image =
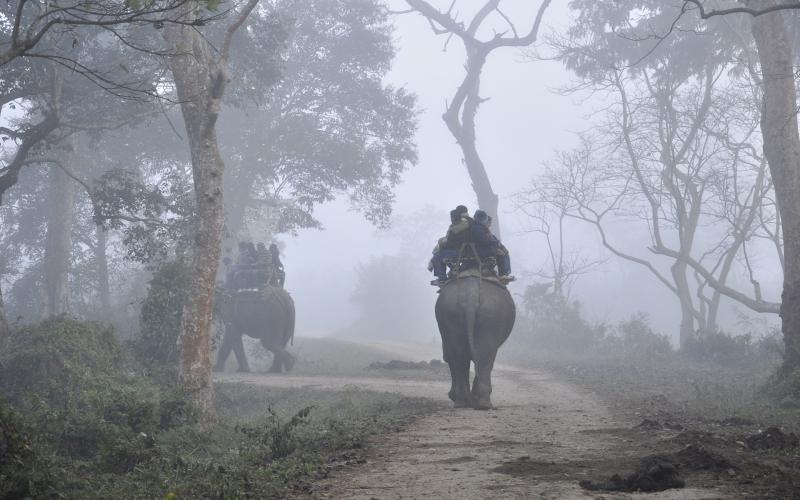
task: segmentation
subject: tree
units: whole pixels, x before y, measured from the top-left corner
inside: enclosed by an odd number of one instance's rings
[[[734,263],[743,258],[747,272],[753,273],[747,256],[754,248],[746,242],[768,235],[770,181],[763,160],[758,154],[757,122],[752,119],[759,97],[735,40],[739,34],[680,17],[682,1],[666,5],[660,2],[621,2],[615,3],[575,2],[581,12],[566,36],[551,40],[557,56],[582,79],[574,88],[593,92],[608,100],[604,121],[576,153],[562,156],[562,169],[547,173],[541,183],[545,202],[571,192],[571,215],[596,227],[604,245],[615,255],[644,267],[677,297],[682,313],[680,336],[682,347],[699,331],[715,331],[722,290],[743,300],[747,295],[727,285]],[[608,219],[621,217],[646,224],[650,237],[645,255],[620,248],[607,229]],[[773,306],[762,299],[756,280],[752,279],[757,297],[749,301],[769,312]],[[653,34],[678,27],[667,40]],[[668,273],[658,263],[667,257]]]
[[[786,27],[786,19],[782,13],[776,11],[753,18],[752,31],[757,48],[763,83],[763,102],[761,122],[765,154],[775,186],[776,201],[781,215],[784,251],[784,283],[780,310],[785,348],[783,370],[786,374],[800,369],[800,169],[800,136],[798,132],[794,55]],[[780,4],[771,0],[747,0],[747,7],[763,10],[775,8]]]
[[[24,0],[18,4],[6,6],[6,17],[14,22],[0,30],[0,35],[10,46],[2,65],[4,71],[0,89],[0,101],[6,120],[2,129],[4,162],[0,167],[0,204],[17,183],[23,170],[33,167],[51,168],[52,196],[43,198],[54,210],[47,226],[46,249],[41,267],[43,315],[48,316],[67,311],[73,204],[73,183],[65,173],[74,166],[68,164],[74,157],[70,144],[76,136],[91,133],[96,136],[105,130],[119,127],[157,109],[149,106],[158,98],[154,82],[160,79],[162,65],[145,46],[134,44],[131,28],[153,24],[156,14],[164,17],[171,9],[164,4],[156,8],[138,8],[117,6],[77,3],[36,10],[36,1]],[[54,27],[69,25],[69,42],[65,42],[66,32]],[[174,22],[167,16],[161,24]],[[87,86],[87,78],[96,85]]]
[[[800,208],[800,176],[797,167],[800,162],[800,138],[798,134],[796,84],[794,78],[795,56],[786,25],[788,19],[783,11],[800,9],[800,3],[771,0],[744,0],[744,4],[733,7],[707,10],[704,2],[697,0],[685,0],[680,16],[691,10],[696,11],[701,19],[710,19],[739,13],[752,16],[751,31],[754,39],[760,67],[763,91],[761,121],[764,151],[775,186],[775,197],[781,223],[784,280],[780,306],[784,344],[784,360],[781,373],[787,375],[800,369],[800,223],[797,218]],[[723,293],[754,309],[761,305],[712,282],[710,283]],[[661,38],[665,38],[673,32],[671,28]]]
[[[158,29],[168,24],[186,24],[190,22],[182,18],[181,11],[188,0],[168,0],[164,2],[119,2],[112,0],[95,0],[89,3],[76,0],[54,3],[44,0],[16,0],[6,4],[2,10],[6,22],[2,28],[3,48],[0,52],[0,67],[20,58],[31,58],[48,59],[83,74],[100,85],[109,84],[115,88],[120,88],[119,81],[109,80],[101,71],[86,65],[70,50],[80,43],[80,39],[86,31],[101,29],[121,39],[130,35],[125,31],[131,27],[139,28],[150,26]],[[192,19],[191,24],[201,25],[213,18]],[[135,38],[127,43],[134,43]]]
[[[183,4],[183,17],[189,25],[171,25],[164,28],[163,37],[171,53],[169,60],[176,92],[179,100],[191,156],[196,208],[196,220],[189,278],[183,312],[183,329],[180,339],[181,362],[179,372],[180,382],[204,417],[209,418],[213,415],[211,371],[211,333],[213,306],[224,219],[223,188],[224,163],[220,153],[216,130],[216,126],[226,85],[230,78],[228,64],[233,36],[257,5],[258,0],[250,0],[240,8],[226,30],[218,54],[200,31],[190,24],[201,17],[202,4],[193,0]]]
[[[589,259],[578,251],[571,251],[567,228],[574,216],[574,205],[571,190],[559,189],[548,183],[534,184],[533,189],[516,193],[513,197],[515,208],[526,216],[528,223],[523,231],[540,235],[544,240],[547,251],[547,262],[534,274],[539,278],[546,280],[544,284],[540,283],[528,287],[528,291],[537,289],[544,285],[546,289],[552,288],[549,294],[569,302],[571,287],[579,277],[588,273],[603,263],[602,259]],[[570,160],[568,154],[561,153],[560,162],[567,165]]]
[[[231,61],[231,72],[238,77],[232,82],[220,120],[221,141],[224,156],[229,159],[226,169],[226,228],[231,238],[247,237],[259,232],[282,233],[305,227],[320,227],[314,216],[314,206],[346,193],[354,207],[373,223],[384,226],[390,214],[394,188],[404,169],[417,162],[413,137],[416,127],[416,99],[403,88],[395,88],[383,82],[393,60],[392,27],[384,7],[375,0],[294,1],[268,2],[265,9],[249,18],[242,36],[234,42],[235,55]],[[255,71],[251,62],[260,57],[276,19],[287,26],[286,47],[280,67],[281,77],[274,86],[254,83],[273,78],[264,64]]]
[[[528,47],[536,41],[543,16],[551,0],[543,0],[538,10],[530,31],[520,37],[512,21],[500,9],[500,0],[488,0],[480,9],[466,26],[452,15],[455,0],[446,12],[441,12],[424,0],[406,0],[411,12],[417,12],[426,18],[437,35],[447,35],[449,40],[453,35],[462,41],[466,55],[465,76],[443,114],[443,119],[462,150],[463,158],[476,195],[479,207],[487,212],[493,219],[493,230],[499,236],[498,196],[493,189],[484,163],[477,149],[476,138],[476,117],[479,105],[487,99],[480,98],[480,77],[488,57],[494,50],[504,47]],[[491,14],[496,14],[507,26],[507,32],[497,32],[487,40],[481,40],[479,32],[487,28],[484,24]]]

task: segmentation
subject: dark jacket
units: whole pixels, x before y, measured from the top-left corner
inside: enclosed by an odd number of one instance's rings
[[[461,245],[470,241],[471,227],[475,225],[475,223],[470,217],[463,217],[457,222],[450,225],[448,229],[442,249],[447,249],[460,250]]]
[[[480,257],[483,258],[496,255],[501,246],[500,242],[495,235],[493,235],[488,227],[480,223],[474,222],[470,228],[470,241],[475,244],[476,249]]]

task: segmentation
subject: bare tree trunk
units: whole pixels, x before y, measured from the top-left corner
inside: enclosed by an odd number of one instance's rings
[[[782,325],[785,349],[783,371],[788,372],[800,368],[800,170],[800,138],[798,134],[796,86],[794,76],[793,53],[782,13],[774,12],[754,18],[752,28],[758,51],[764,86],[761,126],[764,140],[764,150],[774,182],[776,198],[782,222],[785,266],[781,309]],[[761,8],[772,6],[774,2],[767,0],[751,0],[746,4],[750,7]]]
[[[6,343],[10,334],[10,330],[9,325],[7,319],[7,315],[6,310],[4,304],[1,286],[0,287],[0,350],[5,348]]]
[[[678,261],[671,266],[671,272],[675,285],[675,292],[679,299],[681,314],[681,319],[679,335],[679,344],[681,348],[685,348],[689,340],[693,338],[695,331],[694,327],[695,323],[695,311],[691,291],[688,284],[687,273],[687,266],[684,262]]]
[[[224,222],[223,183],[224,162],[221,157],[215,128],[225,87],[228,81],[227,63],[232,35],[243,23],[259,0],[250,0],[227,30],[219,58],[197,28],[190,25],[169,25],[161,31],[172,55],[169,59],[190,147],[196,206],[196,225],[191,266],[183,312],[183,329],[179,340],[181,357],[179,372],[180,383],[188,393],[206,421],[210,421],[214,415],[212,400],[213,396],[211,350],[211,330],[216,280]],[[197,19],[202,5],[192,0],[185,5],[187,20]]]
[[[69,288],[68,283],[72,242],[72,230],[74,210],[74,186],[68,176],[60,168],[52,168],[49,173],[50,177],[49,211],[43,263],[44,298],[42,318],[48,318],[69,312]]]
[[[107,250],[107,232],[100,226],[96,226],[97,239],[95,248],[98,279],[98,292],[101,311],[99,315],[102,319],[109,319],[110,303],[110,289]]]
[[[468,171],[480,208],[487,212],[493,219],[493,230],[499,238],[498,196],[494,193],[485,167],[478,153],[476,145],[475,119],[478,107],[483,100],[479,96],[480,76],[488,56],[493,50],[503,47],[527,47],[536,41],[543,16],[550,4],[550,0],[544,0],[537,11],[532,27],[526,35],[519,36],[515,27],[511,22],[499,9],[500,0],[486,0],[472,19],[466,26],[451,15],[454,3],[450,7],[447,12],[441,12],[424,0],[405,0],[410,8],[428,19],[435,33],[456,36],[462,40],[467,55],[466,74],[444,114],[443,119],[462,150],[465,165]],[[495,37],[483,42],[477,38],[482,25],[486,18],[495,11],[501,14],[513,36],[504,36],[506,33],[495,33]]]
[[[479,95],[480,81],[480,76],[488,54],[471,47],[467,47],[467,75],[462,85],[467,89],[462,101],[457,97],[442,117],[461,148],[465,166],[467,170],[480,208],[488,213],[492,218],[492,230],[500,239],[500,226],[498,214],[498,195],[494,192],[485,166],[477,149],[476,138],[476,117],[479,105],[482,101]],[[455,106],[463,101],[463,107]],[[460,88],[458,93],[463,92]],[[461,114],[459,119],[459,110]]]

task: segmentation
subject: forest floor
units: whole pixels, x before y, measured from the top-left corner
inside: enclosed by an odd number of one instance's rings
[[[744,419],[713,420],[691,419],[679,412],[667,413],[660,398],[634,397],[636,390],[626,391],[614,377],[571,377],[557,371],[498,366],[493,377],[495,410],[484,412],[467,409],[443,409],[414,421],[402,431],[372,437],[363,463],[334,468],[296,497],[329,498],[681,498],[790,498],[797,485],[797,445],[790,434],[758,433],[758,424]],[[300,342],[295,350],[310,356],[338,348],[350,354],[347,364],[318,367],[312,362],[298,363],[298,372],[287,375],[245,374],[220,374],[217,381],[275,387],[301,387],[319,390],[357,390],[398,393],[445,403],[450,379],[446,368],[403,370],[364,369],[368,357],[380,351],[378,362],[393,358],[417,361],[441,357],[436,346],[392,344],[344,344],[329,339],[318,353],[318,342]],[[680,487],[652,493],[613,491],[647,489],[666,483]]]

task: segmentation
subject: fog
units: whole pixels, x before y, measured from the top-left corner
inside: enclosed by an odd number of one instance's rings
[[[605,104],[601,100],[562,92],[573,85],[576,79],[557,61],[531,59],[528,54],[512,47],[493,52],[481,79],[481,96],[490,99],[481,105],[477,120],[478,146],[500,199],[504,241],[511,251],[515,273],[523,279],[511,285],[512,292],[520,293],[549,258],[541,235],[529,234],[525,215],[515,211],[510,198],[542,170],[543,164],[554,159],[556,150],[567,150],[578,144],[577,134],[597,124],[592,115]],[[438,208],[443,216],[437,229],[429,230],[443,236],[447,227],[446,213],[460,203],[474,210],[478,208],[460,150],[440,117],[463,76],[463,47],[454,41],[445,48],[445,37],[435,35],[423,17],[412,13],[395,17],[397,56],[386,82],[407,87],[418,96],[420,111],[416,140],[419,150],[419,164],[407,171],[395,192],[394,217],[406,218],[428,205]],[[304,229],[295,237],[284,237],[291,288],[300,309],[314,310],[314,315],[298,316],[298,331],[317,336],[355,334],[348,329],[359,316],[359,308],[350,299],[354,291],[357,265],[382,255],[399,253],[400,244],[391,230],[378,230],[351,209],[346,200],[322,205],[317,212],[326,230]],[[647,313],[656,329],[676,340],[680,311],[675,297],[643,269],[610,256],[591,227],[575,223],[567,234],[574,247],[605,262],[577,280],[571,296],[580,301],[590,320],[611,324],[639,312]],[[760,331],[778,323],[774,315],[760,315],[724,298],[720,321],[725,330],[741,331],[744,318],[757,318]],[[548,8],[543,32],[557,32],[569,24],[570,12],[565,4],[557,3]],[[774,301],[779,293],[782,276],[773,261],[760,276],[764,290]],[[438,339],[432,316],[425,331],[408,331],[409,339]],[[649,238],[646,231],[637,233],[624,226],[611,231],[617,236],[634,241]],[[436,289],[422,280],[414,283],[414,291],[435,301]],[[435,241],[420,243],[418,267],[424,269]],[[515,19],[530,19],[535,6],[515,12]]]
[[[162,498],[166,500],[282,498],[625,498],[663,492],[658,498],[797,498],[800,485],[800,136],[797,113],[800,58],[800,3],[772,0],[197,0],[8,0],[0,12],[0,499]]]

